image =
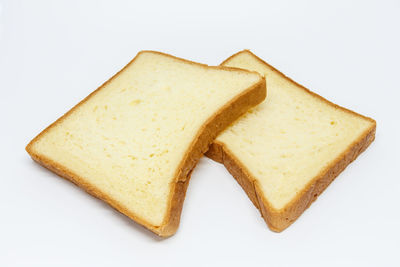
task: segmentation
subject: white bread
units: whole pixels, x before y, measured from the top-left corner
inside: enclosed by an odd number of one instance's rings
[[[293,81],[257,57],[249,51],[245,50],[234,55],[222,63],[223,66],[236,67],[256,71],[265,76],[268,88],[268,97],[263,103],[252,109],[221,134],[212,145],[206,156],[223,163],[244,189],[251,200],[260,211],[264,219],[271,229],[278,232],[283,230],[299,217],[303,212],[347,165],[352,161],[374,140],[376,125],[374,120],[338,106],[319,96]]]
[[[218,133],[250,108],[261,102],[266,96],[265,79],[255,72],[222,67],[210,67],[206,65],[195,63],[157,52],[143,51],[138,54],[126,67],[32,140],[26,149],[34,160],[63,177],[68,179],[160,236],[171,236],[178,227],[182,205],[192,169]]]

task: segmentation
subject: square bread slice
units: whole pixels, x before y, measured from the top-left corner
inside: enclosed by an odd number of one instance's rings
[[[171,236],[178,227],[183,202],[192,169],[217,135],[226,127],[250,108],[263,101],[266,95],[265,79],[255,72],[224,67],[213,67],[188,61],[157,52],[142,51],[131,62],[113,77],[41,133],[29,143],[26,149],[33,159],[52,171],[78,185],[91,194],[105,201],[122,213],[161,236]]]
[[[268,64],[257,57],[249,51],[245,50],[236,54],[224,61],[221,65],[256,71],[266,77],[268,92],[268,99],[248,112],[220,135],[212,145],[207,153],[208,157],[224,164],[229,171],[243,188],[253,203],[260,211],[271,230],[279,232],[285,229],[300,216],[345,167],[357,157],[374,140],[376,125],[374,120],[338,106],[330,102],[290,79]]]

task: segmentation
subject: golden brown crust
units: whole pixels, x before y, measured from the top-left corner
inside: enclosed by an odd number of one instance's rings
[[[291,81],[314,96],[319,98],[323,101],[337,108],[368,120],[372,122],[371,126],[356,140],[337,158],[318,175],[311,180],[300,193],[283,208],[276,211],[264,196],[257,181],[235,155],[230,151],[226,145],[215,140],[205,155],[216,161],[222,163],[243,188],[250,199],[259,210],[270,229],[277,232],[281,232],[293,223],[327,187],[358,155],[364,151],[375,138],[376,123],[373,119],[366,117],[337,105],[312,92],[306,88],[293,81],[274,68],[263,61],[247,50],[239,52],[239,53],[250,53],[262,62],[274,70],[284,78]],[[223,64],[238,53],[221,63]]]
[[[207,151],[209,146],[221,131],[227,127],[250,108],[262,102],[266,96],[266,89],[265,79],[263,79],[228,103],[202,126],[198,134],[190,146],[178,170],[176,175],[175,190],[171,190],[170,200],[172,204],[170,204],[171,210],[168,216],[164,219],[165,223],[161,231],[167,235],[172,235],[176,230],[179,224],[181,210],[190,174],[202,155]]]
[[[225,67],[215,67],[193,62],[162,53],[153,51],[140,51],[135,58],[116,74],[52,124],[44,130],[27,145],[26,150],[31,156],[37,162],[48,169],[79,186],[92,195],[106,202],[119,211],[160,236],[166,237],[175,233],[179,224],[182,207],[190,177],[191,172],[198,161],[207,149],[209,145],[222,130],[250,108],[261,102],[265,99],[266,93],[265,79],[260,77],[260,81],[227,103],[208,120],[201,128],[184,156],[182,161],[176,172],[176,179],[171,185],[168,212],[161,225],[153,225],[131,212],[119,202],[109,196],[93,185],[85,181],[84,177],[79,177],[66,167],[61,165],[42,155],[37,154],[32,148],[33,144],[55,125],[59,123],[76,108],[85,102],[131,64],[140,54],[145,52],[161,54],[185,62],[209,68],[223,69],[233,71],[244,71],[240,69]]]

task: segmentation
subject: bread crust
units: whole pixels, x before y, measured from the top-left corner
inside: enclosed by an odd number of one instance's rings
[[[266,96],[266,87],[265,78],[261,77],[259,82],[248,88],[225,105],[206,121],[200,129],[182,159],[182,160],[175,173],[175,179],[170,185],[170,189],[167,213],[161,225],[154,225],[137,215],[131,212],[121,203],[112,198],[95,186],[91,184],[68,168],[46,157],[35,152],[32,145],[54,126],[61,122],[79,106],[84,103],[122,72],[137,59],[141,53],[154,53],[166,56],[191,64],[197,65],[206,68],[212,68],[243,72],[242,69],[219,66],[211,66],[186,60],[167,54],[155,51],[140,51],[127,65],[97,89],[90,94],[61,117],[45,129],[38,135],[26,146],[26,150],[36,162],[60,176],[72,182],[86,191],[90,194],[104,201],[117,210],[130,218],[136,222],[162,237],[167,237],[173,235],[179,226],[180,216],[187,188],[192,170],[211,143],[219,133],[236,119],[250,108],[262,102]]]
[[[268,64],[248,50],[244,50],[233,55],[223,62],[223,64],[239,53],[249,53],[263,63],[271,68],[284,78],[292,82],[310,94],[336,108],[365,119],[371,122],[371,126],[364,132],[344,151],[323,170],[308,183],[301,192],[296,195],[286,206],[280,209],[275,209],[268,201],[265,197],[258,182],[251,174],[243,163],[230,151],[226,145],[218,141],[214,141],[206,155],[208,157],[224,165],[241,186],[255,206],[260,210],[262,216],[270,229],[276,232],[281,232],[293,223],[318,197],[339,174],[361,153],[372,143],[375,138],[376,126],[375,120],[339,106],[329,101],[292,80]]]

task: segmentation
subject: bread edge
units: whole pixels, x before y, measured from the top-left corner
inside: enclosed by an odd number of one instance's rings
[[[233,55],[223,62],[223,64],[236,55],[244,52],[252,54],[257,59],[271,68],[284,78],[292,82],[307,92],[334,107],[367,120],[371,122],[371,126],[365,131],[351,144],[328,166],[310,181],[286,206],[278,210],[273,207],[264,196],[258,183],[245,166],[223,143],[216,141],[211,145],[209,150],[206,154],[206,156],[224,165],[241,186],[255,206],[260,210],[262,216],[269,227],[272,231],[279,232],[283,231],[295,221],[318,197],[341,172],[353,161],[372,143],[375,138],[376,126],[375,120],[357,113],[348,109],[344,108],[333,103],[313,92],[289,78],[273,67],[271,66],[248,50],[244,50]]]
[[[266,96],[266,85],[265,78],[255,72],[260,78],[260,80],[227,103],[204,123],[189,147],[182,160],[176,172],[175,181],[170,185],[169,204],[167,214],[161,225],[153,225],[130,211],[120,203],[101,191],[101,190],[67,168],[48,158],[35,152],[32,146],[38,140],[48,131],[62,121],[73,111],[115,78],[137,59],[141,53],[155,53],[170,57],[186,63],[197,65],[206,68],[211,68],[243,72],[252,72],[241,69],[221,66],[210,66],[203,64],[176,57],[168,54],[155,51],[144,50],[139,52],[129,63],[113,76],[72,108],[62,116],[46,128],[32,140],[28,144],[25,149],[34,161],[60,176],[72,182],[83,189],[90,194],[104,201],[117,210],[161,237],[167,237],[173,235],[179,226],[180,216],[185,196],[191,173],[193,169],[201,157],[218,134],[241,115],[245,113],[248,109],[262,102]]]

